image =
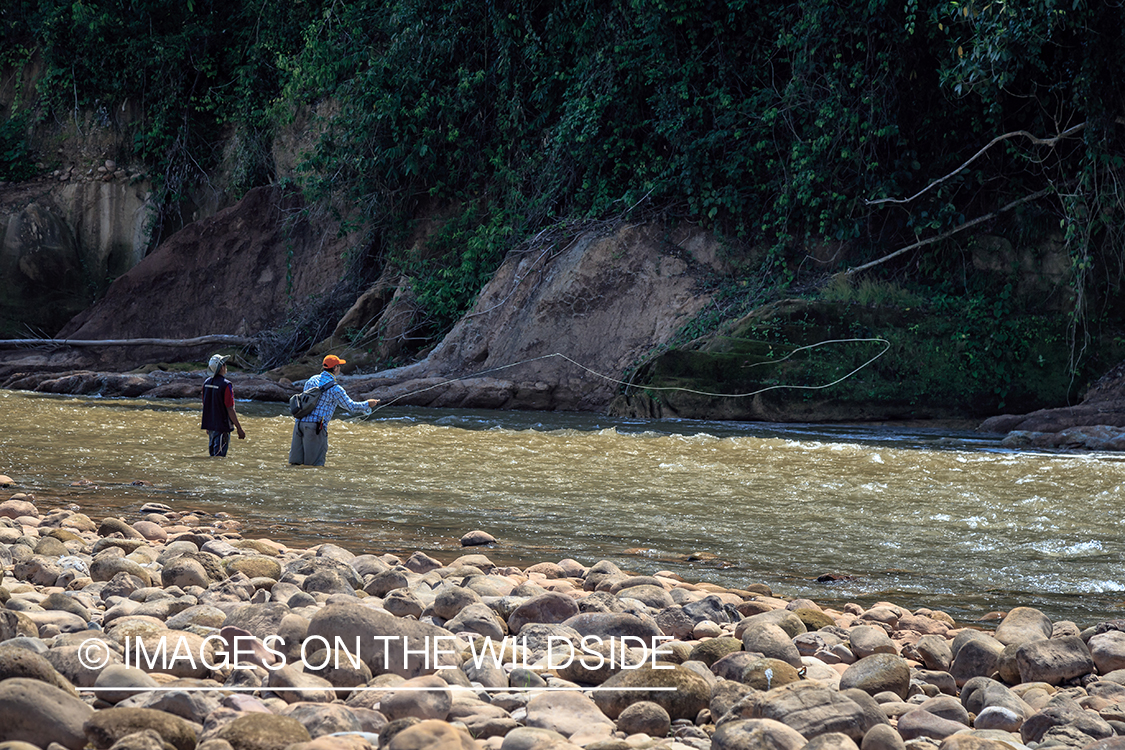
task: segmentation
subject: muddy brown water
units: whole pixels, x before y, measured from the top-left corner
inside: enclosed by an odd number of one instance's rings
[[[304,547],[330,540],[358,553],[425,551],[447,563],[462,553],[458,540],[467,531],[483,528],[502,542],[482,551],[496,562],[522,565],[571,557],[588,565],[605,558],[639,574],[663,570],[732,587],[765,582],[779,595],[837,604],[889,600],[912,607],[933,606],[971,623],[992,611],[1025,604],[1084,626],[1125,614],[1124,458],[1114,454],[1058,454],[1002,450],[996,437],[949,429],[626,420],[576,414],[382,408],[368,418],[332,422],[327,468],[289,467],[286,457],[293,423],[278,404],[238,403],[248,440],[234,440],[227,459],[209,459],[196,402],[61,397],[0,390],[0,473],[9,475],[45,509],[76,503],[95,518],[111,513],[133,518],[147,500],[209,514],[228,513],[244,522],[243,534]],[[824,573],[840,580],[817,583]]]

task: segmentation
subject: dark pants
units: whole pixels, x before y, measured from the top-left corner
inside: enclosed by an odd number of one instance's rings
[[[228,451],[230,440],[230,432],[220,431],[208,430],[209,440],[209,452],[211,457],[225,457]]]

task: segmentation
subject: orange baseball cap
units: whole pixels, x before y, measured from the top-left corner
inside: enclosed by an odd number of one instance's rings
[[[334,355],[327,355],[323,361],[323,369],[332,369],[339,365],[347,364],[345,360]]]

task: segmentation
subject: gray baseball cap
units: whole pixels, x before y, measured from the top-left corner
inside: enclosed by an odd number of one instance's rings
[[[211,357],[208,367],[211,373],[216,374],[219,369],[223,366],[230,357],[230,355],[224,355],[216,354]]]

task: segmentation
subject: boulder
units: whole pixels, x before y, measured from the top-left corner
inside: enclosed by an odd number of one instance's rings
[[[390,721],[412,716],[420,720],[445,720],[450,712],[453,700],[449,685],[440,676],[428,675],[407,680],[389,691],[381,700],[379,710]]]
[[[623,732],[627,735],[642,734],[657,738],[666,736],[671,729],[671,720],[667,711],[660,705],[647,701],[640,701],[625,708],[618,717],[616,723],[617,730]]]
[[[477,743],[464,731],[444,722],[433,720],[425,720],[399,730],[391,738],[383,750],[478,750]]]
[[[795,730],[778,721],[767,719],[749,719],[726,723],[717,729],[712,738],[711,750],[798,750],[807,744],[806,738]]]
[[[1098,673],[1104,675],[1119,669],[1125,669],[1125,632],[1113,630],[1091,636],[1087,644],[1088,649]]]
[[[1016,607],[1009,611],[996,629],[994,636],[997,640],[1006,646],[1010,644],[1020,644],[1036,640],[1042,640],[1050,638],[1052,634],[1052,624],[1050,619],[1039,610],[1028,607]]]
[[[1063,638],[1026,641],[1016,652],[1016,660],[1022,682],[1044,682],[1054,685],[1062,684],[1068,680],[1092,673],[1095,669],[1095,663],[1084,641],[1078,635]]]
[[[970,728],[965,724],[938,716],[920,708],[918,708],[899,717],[897,727],[899,734],[907,741],[925,737],[941,740],[960,731],[966,731]]]
[[[237,717],[214,733],[213,738],[227,741],[233,750],[282,750],[292,744],[311,740],[308,730],[295,718],[267,713],[253,712]]]
[[[595,694],[594,701],[605,715],[614,721],[629,704],[643,700],[661,705],[669,714],[672,719],[695,719],[701,709],[707,708],[710,702],[710,686],[703,677],[681,666],[660,664],[656,669],[650,663],[633,670],[623,670],[602,684],[603,690]],[[645,688],[675,688],[672,690],[645,690]],[[624,688],[619,691],[612,688]]]
[[[1061,694],[1053,697],[1047,706],[1028,717],[1020,727],[1020,735],[1025,744],[1041,742],[1049,730],[1058,727],[1070,726],[1095,740],[1112,737],[1115,733],[1112,726],[1096,714],[1085,709],[1068,695]]]
[[[20,677],[14,677],[0,681],[0,741],[24,741],[43,749],[55,742],[69,750],[82,750],[87,741],[83,726],[94,710],[71,692],[39,680]]]
[[[653,640],[663,635],[652,618],[644,619],[633,614],[619,613],[588,612],[575,615],[562,622],[562,626],[571,628],[583,636],[595,636],[603,640],[618,639],[625,636],[639,638],[647,644],[660,643]]]
[[[744,642],[736,638],[720,636],[703,640],[693,647],[688,658],[694,661],[700,661],[710,667],[723,658],[731,654],[742,652]]]
[[[827,733],[843,733],[858,744],[873,725],[861,707],[838,691],[805,681],[792,683],[763,693],[754,693],[745,700],[749,702],[750,715],[744,718],[773,719],[793,728],[808,739]]]
[[[460,661],[452,654],[454,638],[449,631],[427,623],[395,617],[387,612],[370,608],[358,603],[330,603],[315,614],[309,622],[307,638],[320,637],[333,644],[338,637],[351,649],[352,644],[358,644],[359,655],[375,675],[394,673],[408,679],[437,671],[440,666],[460,666]]]
[[[860,745],[861,750],[905,750],[905,742],[895,729],[888,724],[877,724],[867,732]]]
[[[267,673],[264,686],[270,688],[276,689],[283,700],[288,703],[306,702],[315,703],[330,703],[336,698],[335,688],[331,682],[314,674],[298,670],[294,665],[286,665],[272,669]]]
[[[298,703],[291,706],[280,715],[296,719],[301,722],[312,738],[341,733],[357,733],[363,731],[361,723],[349,709],[339,703],[327,704]]]
[[[798,669],[786,662],[775,659],[766,658],[744,651],[728,654],[712,665],[712,671],[716,676],[750,686],[756,690],[767,691],[800,680]]]
[[[591,729],[598,729],[610,736],[616,727],[603,713],[595,702],[585,695],[578,692],[563,691],[533,695],[526,707],[527,714],[526,726],[555,731],[567,738],[580,733],[589,733]]]
[[[876,653],[898,654],[898,648],[882,627],[866,625],[861,625],[852,628],[850,632],[849,645],[851,650],[859,660]]]
[[[857,688],[871,695],[886,691],[894,693],[904,700],[908,695],[910,683],[910,670],[905,659],[897,655],[885,653],[877,653],[861,659],[848,667],[841,676],[840,689]]]
[[[28,649],[6,644],[0,644],[0,682],[12,678],[26,678],[40,681],[60,689],[78,698],[78,692],[70,681],[57,671],[47,658]]]
[[[197,737],[200,727],[180,717],[156,709],[115,707],[99,710],[86,720],[84,727],[86,738],[95,750],[106,750],[126,736],[146,730],[153,730],[166,742],[177,750],[194,750],[197,743]]]
[[[559,593],[551,592],[532,597],[514,610],[507,620],[508,628],[512,634],[518,634],[520,629],[527,623],[562,623],[580,613],[575,601],[572,597]]]
[[[480,603],[481,599],[479,595],[471,589],[447,583],[436,589],[433,605],[433,613],[444,620],[454,619],[463,609],[473,604]]]
[[[488,606],[482,603],[474,603],[467,606],[454,617],[446,621],[445,628],[453,633],[469,632],[492,638],[495,641],[500,641],[507,633],[508,625]],[[388,598],[394,595],[393,591]]]
[[[759,622],[750,625],[743,630],[742,639],[743,648],[748,652],[758,653],[766,657],[783,661],[797,668],[802,666],[800,653],[789,634],[778,625],[771,622]]]
[[[963,685],[972,678],[981,676],[990,677],[997,672],[999,660],[1005,646],[993,637],[981,634],[964,642],[955,652],[954,658],[949,670],[959,686]]]

